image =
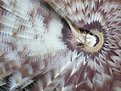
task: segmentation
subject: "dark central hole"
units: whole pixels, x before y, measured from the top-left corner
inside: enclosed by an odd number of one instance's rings
[[[93,35],[90,31],[85,29],[79,28],[80,32],[82,33],[86,33],[92,35]]]

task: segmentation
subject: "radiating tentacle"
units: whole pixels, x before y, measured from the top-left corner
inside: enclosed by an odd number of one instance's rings
[[[121,50],[121,14],[120,16],[121,10],[121,0],[39,0],[0,0],[0,90],[5,91],[56,91],[54,90],[61,91],[117,91],[121,89],[121,78],[120,80],[121,72]],[[79,36],[74,37],[72,33]],[[67,22],[68,19],[72,22]],[[84,39],[82,44],[81,41],[82,39]],[[73,33],[71,29],[74,29]],[[81,35],[83,37],[81,40]]]
[[[82,90],[87,91],[96,91],[101,90],[99,91],[109,90],[116,91],[121,89],[120,82],[120,78],[121,74],[120,67],[121,57],[120,52],[121,46],[120,48],[121,34],[121,14],[120,16],[121,10],[121,2],[118,0],[49,0],[43,0],[46,2],[60,15],[64,18],[68,18],[72,23],[72,25],[78,30],[74,30],[79,33],[82,32],[81,33],[80,35],[81,37],[83,32],[86,37],[86,39],[87,43],[82,43],[78,41],[75,38],[69,28],[67,28],[68,24],[65,23],[64,27],[62,32],[64,37],[63,40],[69,49],[73,50],[77,49],[78,53],[82,52],[85,56],[84,55],[85,60],[85,64],[84,65],[80,65],[80,74],[76,74],[76,72],[72,77],[71,75],[72,78],[77,75],[78,75],[78,80],[76,84],[74,85],[72,79],[71,80],[65,87],[67,86],[68,88],[63,90],[66,91],[78,91]],[[96,40],[97,43],[93,46],[91,47],[88,42],[89,42],[93,43],[92,39],[88,39],[88,35],[92,36],[93,40]],[[70,87],[71,82],[74,86],[71,86]],[[107,84],[109,85],[107,87],[106,83]],[[79,31],[80,28],[80,32]]]
[[[44,4],[37,0],[28,0],[24,1],[14,0],[0,0],[0,77],[1,81],[0,86],[0,90],[9,90],[11,91],[16,89],[20,87],[28,84],[29,85],[32,79],[38,75],[42,74],[48,70],[48,66],[47,61],[44,61],[45,58],[44,55],[50,54],[55,51],[63,49],[67,47],[61,42],[61,37],[62,37],[61,33],[62,23],[60,19],[55,12],[54,12],[50,9],[49,11],[48,7],[44,6]],[[55,26],[55,23],[59,25],[53,29],[51,27]],[[56,42],[55,46],[51,45]],[[51,37],[47,36],[49,35],[53,35]],[[53,42],[52,44],[52,40],[54,40]]]

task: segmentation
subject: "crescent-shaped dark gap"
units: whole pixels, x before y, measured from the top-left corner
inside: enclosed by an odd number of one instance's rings
[[[96,44],[93,46],[96,46],[98,44],[99,40],[98,36],[93,34],[92,32],[86,29],[80,28],[79,29],[81,33],[84,33],[89,34],[95,36],[96,38]],[[82,45],[83,44],[79,43],[78,46]]]

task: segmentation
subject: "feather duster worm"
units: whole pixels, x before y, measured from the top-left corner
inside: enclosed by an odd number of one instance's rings
[[[84,54],[82,58],[83,58],[82,63],[76,71],[71,71],[69,75],[67,72],[67,77],[69,77],[63,80],[67,82],[65,83],[61,90],[64,91],[108,91],[106,90],[113,91],[117,91],[121,90],[121,78],[120,80],[121,74],[121,70],[120,72],[121,64],[120,66],[121,58],[121,7],[121,2],[118,0],[67,0],[45,0],[55,11],[65,19],[70,27],[70,29],[66,27],[67,25],[68,24],[63,25],[65,26],[63,30],[63,39],[68,48],[73,50],[77,49],[78,53],[82,53]]]
[[[118,0],[39,0],[0,0],[0,90],[5,91],[60,91],[121,91],[121,73],[120,69],[121,55],[121,21],[121,2]],[[52,9],[45,3],[47,3],[54,9]],[[55,14],[54,10],[57,12]]]

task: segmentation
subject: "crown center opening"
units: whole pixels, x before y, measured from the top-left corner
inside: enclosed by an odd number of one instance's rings
[[[82,45],[84,45],[84,50],[92,53],[97,52],[102,48],[104,41],[103,33],[100,32],[96,29],[87,30],[83,29],[80,29],[80,36],[84,36],[85,38],[84,44],[83,42]]]
[[[84,46],[84,50],[88,52],[95,53],[93,52],[97,52],[102,48],[104,41],[104,39],[103,32],[98,31],[98,29],[92,29],[88,30],[80,28],[80,29],[77,28],[73,26],[71,22],[66,18],[65,19],[70,27],[71,31],[72,34],[74,39],[77,43],[77,46]]]

